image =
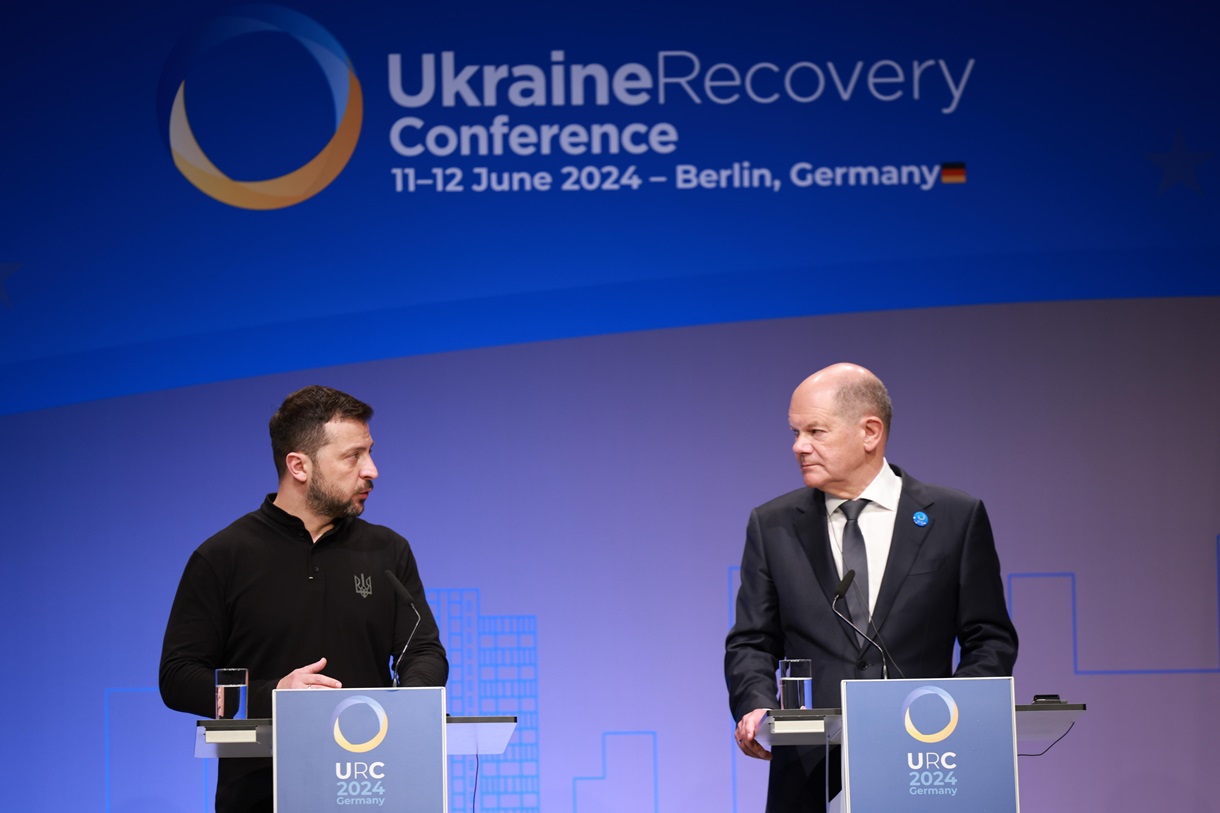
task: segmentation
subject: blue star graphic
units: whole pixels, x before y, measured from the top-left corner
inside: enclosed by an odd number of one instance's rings
[[[1188,149],[1180,131],[1175,136],[1173,145],[1168,152],[1148,154],[1148,158],[1161,167],[1163,173],[1158,191],[1158,195],[1179,184],[1187,185],[1199,194],[1203,193],[1197,176],[1197,168],[1210,157],[1211,153],[1192,151]]]

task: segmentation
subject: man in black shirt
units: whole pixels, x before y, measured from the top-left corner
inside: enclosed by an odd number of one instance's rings
[[[289,395],[269,423],[280,488],[257,509],[205,541],[189,558],[172,607],[164,640],[159,679],[162,698],[170,708],[206,718],[214,715],[214,668],[239,666],[249,669],[249,717],[270,717],[273,689],[382,687],[391,685],[390,660],[401,653],[417,620],[412,608],[399,598],[384,571],[391,570],[410,593],[421,618],[398,672],[402,686],[444,686],[449,670],[446,656],[409,543],[394,531],[359,519],[378,473],[371,456],[372,442],[368,426],[372,408],[347,394],[314,385]],[[216,813],[269,813],[272,809],[272,776],[270,759],[221,759],[218,777]]]

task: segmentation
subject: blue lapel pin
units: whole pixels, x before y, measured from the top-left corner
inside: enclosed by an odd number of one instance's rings
[[[929,518],[927,514],[921,511],[917,511],[913,516],[913,521],[917,526],[922,527],[926,526],[929,522]]]

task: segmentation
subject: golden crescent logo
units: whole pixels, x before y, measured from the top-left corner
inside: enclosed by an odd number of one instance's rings
[[[941,742],[952,734],[955,729],[959,719],[959,711],[955,701],[945,690],[932,686],[927,686],[916,689],[909,694],[903,704],[903,709],[906,730],[910,736],[921,742],[931,744]],[[944,702],[950,714],[949,723],[941,730],[932,734],[925,734],[919,731],[911,719],[910,708],[913,702],[918,698],[930,694],[938,695]]]
[[[358,753],[365,753],[374,749],[383,741],[388,731],[388,718],[382,706],[374,700],[366,696],[352,696],[342,701],[336,708],[332,715],[334,739],[338,745],[349,752]],[[379,724],[379,730],[372,738],[363,743],[354,744],[349,741],[342,732],[340,725],[340,717],[344,711],[355,705],[365,705],[372,709],[377,717]]]
[[[164,116],[168,111],[167,136],[174,164],[188,181],[209,196],[234,207],[257,210],[271,210],[295,205],[319,193],[340,175],[354,152],[362,128],[363,102],[362,89],[345,50],[327,30],[307,16],[280,6],[259,5],[235,8],[209,22],[197,36],[181,44],[163,72],[159,101]],[[228,176],[210,160],[196,138],[188,119],[186,99],[187,77],[192,67],[217,47],[244,34],[269,31],[287,34],[305,48],[323,71],[332,94],[335,112],[335,132],[317,155],[298,169],[279,177],[255,181],[239,181]]]

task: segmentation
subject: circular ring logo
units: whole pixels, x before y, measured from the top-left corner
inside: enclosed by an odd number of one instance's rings
[[[363,115],[362,90],[345,50],[327,30],[307,16],[280,6],[259,5],[234,8],[208,22],[197,34],[180,44],[163,70],[158,97],[159,112],[175,165],[185,178],[206,194],[233,207],[260,210],[286,208],[308,199],[327,187],[341,173],[353,154],[361,130]],[[193,134],[186,108],[186,85],[190,71],[216,49],[235,38],[255,32],[274,32],[288,35],[305,48],[321,68],[331,91],[334,110],[334,133],[320,152],[303,166],[284,175],[259,181],[241,181],[230,178],[210,160]]]
[[[959,718],[959,711],[955,701],[945,690],[932,686],[926,686],[914,690],[908,695],[903,704],[903,711],[906,729],[910,736],[921,742],[930,744],[940,742],[950,736],[955,729]],[[941,730],[932,734],[924,734],[918,730],[911,719],[910,708],[914,701],[920,697],[929,694],[937,695],[943,700],[949,712],[950,718],[948,724]]]
[[[334,739],[338,745],[349,752],[364,753],[372,750],[382,743],[388,731],[388,718],[382,706],[374,700],[366,696],[352,696],[342,701],[335,709],[332,716]],[[342,732],[339,719],[343,712],[352,706],[361,704],[369,707],[376,714],[379,724],[379,730],[372,738],[363,743],[354,744],[348,741]]]

